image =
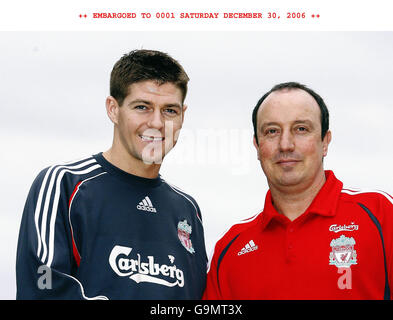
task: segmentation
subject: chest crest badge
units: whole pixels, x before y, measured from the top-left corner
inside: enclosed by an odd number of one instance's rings
[[[348,268],[352,265],[357,263],[357,255],[356,251],[354,247],[356,243],[353,237],[349,238],[343,235],[340,236],[340,237],[331,241],[330,245],[332,249],[330,253],[329,259],[329,264],[337,266],[337,268]]]
[[[187,222],[187,220],[184,220],[179,222],[177,227],[178,229],[178,236],[181,243],[189,253],[195,253],[195,251],[192,245],[192,243],[190,237],[192,231],[192,227]]]

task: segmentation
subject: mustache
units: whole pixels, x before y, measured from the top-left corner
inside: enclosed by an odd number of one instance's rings
[[[273,157],[273,161],[276,162],[285,161],[290,160],[299,161],[303,158],[300,155],[294,152],[289,152],[291,153],[285,152],[281,152],[279,153],[278,153]]]

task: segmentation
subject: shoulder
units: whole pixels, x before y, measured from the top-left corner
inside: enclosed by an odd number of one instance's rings
[[[54,164],[42,170],[37,176],[33,183],[33,188],[42,190],[40,192],[50,192],[50,191],[66,187],[66,189],[73,188],[77,184],[98,174],[103,173],[101,166],[97,162],[94,156],[86,156],[75,160]]]
[[[173,193],[176,197],[185,201],[191,202],[194,205],[198,206],[197,202],[192,196],[187,193],[182,189],[177,186],[174,185],[163,179],[162,178],[163,183],[167,186],[169,191]]]
[[[341,191],[342,200],[344,201],[351,202],[359,206],[370,215],[376,217],[378,221],[382,222],[386,219],[393,220],[393,197],[385,191],[374,189],[370,189],[350,188],[344,187]]]
[[[385,203],[387,205],[393,206],[393,197],[385,191],[374,189],[367,189],[343,187],[341,191],[342,198],[347,201],[359,202],[363,202],[370,205],[375,206],[381,203]]]
[[[263,211],[253,216],[246,219],[240,221],[232,225],[225,231],[223,233],[219,238],[215,245],[210,257],[209,262],[208,268],[210,269],[210,264],[212,259],[220,255],[238,238],[240,234],[246,233],[248,232],[260,223],[260,218],[263,213]]]
[[[223,237],[222,238],[230,241],[233,237],[239,234],[247,232],[248,230],[253,228],[254,226],[258,224],[259,219],[258,219],[262,213],[263,212],[256,214],[248,218],[241,220],[230,227],[227,232],[225,232]]]
[[[183,190],[165,180],[161,177],[162,183],[166,186],[168,191],[173,197],[175,199],[178,201],[186,203],[186,204],[191,206],[196,213],[200,221],[202,219],[201,215],[201,211],[197,202],[194,198]]]

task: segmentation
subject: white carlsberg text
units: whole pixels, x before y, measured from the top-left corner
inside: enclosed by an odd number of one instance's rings
[[[132,248],[116,245],[112,250],[109,259],[109,263],[114,272],[121,277],[128,277],[137,283],[146,282],[154,283],[170,287],[176,286],[183,287],[184,285],[184,276],[183,271],[177,268],[173,263],[175,259],[172,255],[168,255],[168,258],[171,265],[155,263],[155,259],[154,256],[147,256],[147,261],[143,262],[139,253],[136,254],[136,259],[129,258]]]

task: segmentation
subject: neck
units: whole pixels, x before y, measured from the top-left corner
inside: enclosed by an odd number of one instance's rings
[[[304,213],[310,205],[324,184],[326,180],[324,172],[322,172],[311,185],[302,189],[297,188],[296,190],[291,187],[291,189],[285,188],[277,188],[273,186],[269,185],[274,206],[278,213],[282,214],[292,221],[294,220]]]
[[[113,165],[122,170],[126,172],[140,177],[152,179],[157,178],[161,165],[159,164],[146,164],[141,160],[136,159],[129,154],[125,153],[119,152],[112,146],[110,149],[103,153],[104,158]]]

